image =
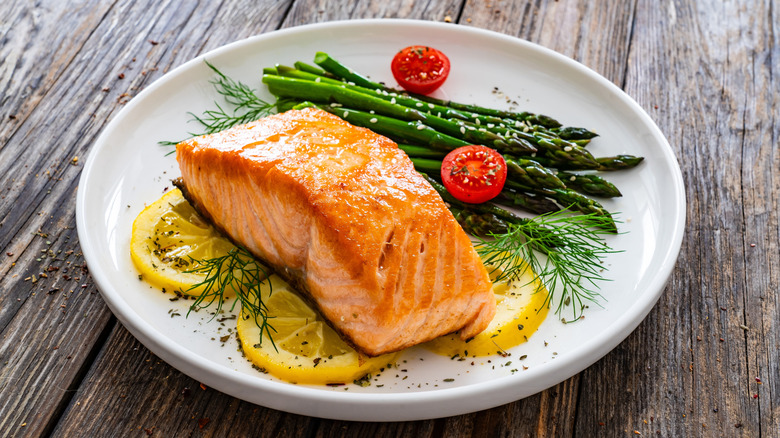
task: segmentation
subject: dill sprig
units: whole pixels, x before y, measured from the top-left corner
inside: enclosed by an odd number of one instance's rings
[[[216,77],[209,81],[214,87],[217,93],[223,97],[225,102],[233,108],[229,111],[215,101],[216,109],[204,111],[201,116],[188,112],[193,118],[193,120],[201,125],[202,129],[201,133],[190,133],[190,137],[211,134],[242,124],[257,120],[273,113],[276,107],[276,103],[270,103],[258,97],[255,90],[243,83],[227,76],[208,61],[204,61],[209,68],[216,73]],[[165,146],[174,146],[180,142],[162,141],[158,144]]]
[[[485,265],[493,268],[498,275],[495,281],[516,280],[529,268],[549,291],[545,305],[554,305],[556,314],[560,317],[565,307],[571,306],[572,318],[567,323],[580,318],[587,302],[598,303],[602,296],[595,290],[597,281],[606,281],[603,275],[603,259],[607,254],[619,252],[608,247],[601,236],[615,234],[604,229],[605,222],[612,220],[594,213],[573,215],[564,210],[544,214],[525,220],[507,224],[507,232],[500,234],[489,234],[487,238],[479,238],[475,246]]]
[[[269,294],[272,293],[271,282],[266,280],[270,274],[270,270],[255,260],[245,248],[235,247],[222,256],[197,260],[193,259],[197,267],[186,272],[193,273],[205,273],[205,278],[201,282],[191,286],[185,293],[202,287],[203,291],[190,307],[188,313],[207,308],[216,303],[215,316],[221,312],[225,299],[225,293],[233,292],[237,298],[229,310],[234,311],[237,303],[241,302],[242,314],[253,318],[261,330],[261,344],[265,334],[276,349],[272,336],[273,328],[269,322],[268,309],[262,299],[261,287],[269,287]]]

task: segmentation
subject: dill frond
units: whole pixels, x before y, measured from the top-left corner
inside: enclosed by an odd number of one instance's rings
[[[227,109],[218,102],[214,102],[216,109],[208,110],[199,116],[191,112],[187,113],[203,128],[199,133],[191,133],[189,138],[219,132],[234,126],[254,121],[274,113],[276,108],[276,103],[267,102],[256,95],[256,91],[249,86],[227,76],[209,62],[204,60],[206,65],[215,72],[216,77],[210,81],[216,91],[233,110]],[[160,141],[159,144],[163,146],[174,146],[181,141]]]
[[[225,299],[225,294],[232,291],[237,297],[229,310],[234,311],[237,303],[241,303],[241,314],[253,318],[261,330],[260,344],[265,335],[276,349],[272,336],[274,330],[269,321],[268,310],[262,299],[261,288],[265,287],[269,288],[269,294],[273,292],[268,278],[270,270],[255,260],[246,249],[237,247],[232,249],[224,256],[199,260],[194,260],[196,267],[186,272],[193,273],[202,273],[206,275],[203,281],[190,287],[185,293],[200,287],[204,288],[202,294],[196,297],[188,312],[197,311],[216,305],[215,316],[221,312]]]
[[[498,274],[495,281],[516,280],[528,269],[545,285],[549,293],[545,304],[555,308],[555,313],[560,316],[565,308],[570,306],[572,317],[568,322],[579,319],[586,304],[590,302],[598,304],[602,297],[597,291],[597,282],[608,280],[602,275],[604,268],[602,263],[605,256],[619,251],[611,249],[603,240],[602,235],[615,235],[604,228],[605,222],[612,220],[596,214],[571,215],[565,210],[541,215],[520,222],[508,224],[506,234],[489,234],[488,238],[480,238],[475,247],[486,266],[492,266]]]

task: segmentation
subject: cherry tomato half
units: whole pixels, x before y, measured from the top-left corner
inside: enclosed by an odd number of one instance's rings
[[[429,94],[441,86],[447,78],[450,70],[450,62],[446,55],[436,49],[424,46],[409,46],[398,52],[394,57],[391,64],[392,73],[398,83],[409,92],[420,94]]]
[[[458,200],[469,203],[483,203],[497,196],[503,188],[507,177],[507,166],[503,157],[493,149],[478,145],[471,145],[458,148],[450,152],[443,160],[441,171],[442,181],[449,192]]]

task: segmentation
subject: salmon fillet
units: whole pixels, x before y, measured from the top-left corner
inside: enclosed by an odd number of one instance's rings
[[[194,138],[176,145],[184,192],[197,209],[234,240],[273,268],[276,272],[303,292],[347,342],[370,357],[396,351],[458,330],[465,340],[483,331],[495,314],[495,300],[488,275],[470,241],[435,190],[416,172],[410,159],[391,140],[318,109],[310,108],[282,113],[211,135]]]

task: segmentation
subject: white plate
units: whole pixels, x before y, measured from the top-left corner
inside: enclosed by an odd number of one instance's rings
[[[681,173],[670,146],[648,115],[629,97],[604,78],[572,60],[533,44],[500,34],[449,24],[400,20],[359,20],[304,26],[257,36],[219,48],[187,63],[162,77],[130,101],[105,129],[92,150],[81,177],[77,201],[77,222],[80,241],[89,269],[106,302],[124,326],[156,355],[196,380],[238,398],[283,411],[328,418],[369,421],[417,420],[462,414],[501,405],[534,394],[575,375],[614,348],[642,321],[659,297],[672,270],[680,248],[685,218],[685,202]],[[325,51],[373,79],[393,83],[388,62],[397,50],[411,44],[426,44],[443,50],[451,59],[452,72],[438,96],[498,107],[508,107],[505,99],[494,92],[494,87],[518,102],[521,109],[551,115],[567,125],[588,127],[602,134],[588,146],[596,155],[632,154],[647,157],[644,163],[634,170],[609,174],[625,196],[603,203],[611,211],[620,212],[622,234],[609,239],[610,246],[625,252],[606,258],[606,276],[613,281],[602,283],[603,309],[592,305],[581,322],[565,325],[551,315],[529,342],[511,350],[511,357],[459,362],[414,349],[404,353],[401,369],[386,370],[371,386],[320,387],[288,384],[256,371],[237,352],[234,338],[224,344],[218,340],[232,329],[232,320],[223,325],[205,315],[171,316],[170,311],[186,313],[186,303],[174,303],[139,281],[127,252],[132,221],[145,205],[157,199],[178,173],[174,157],[156,143],[161,140],[177,140],[198,129],[187,114],[213,108],[217,96],[208,81],[214,76],[202,61],[206,58],[229,76],[255,86],[270,100],[259,80],[261,68],[279,63],[291,65],[296,60],[311,62],[316,51]]]

